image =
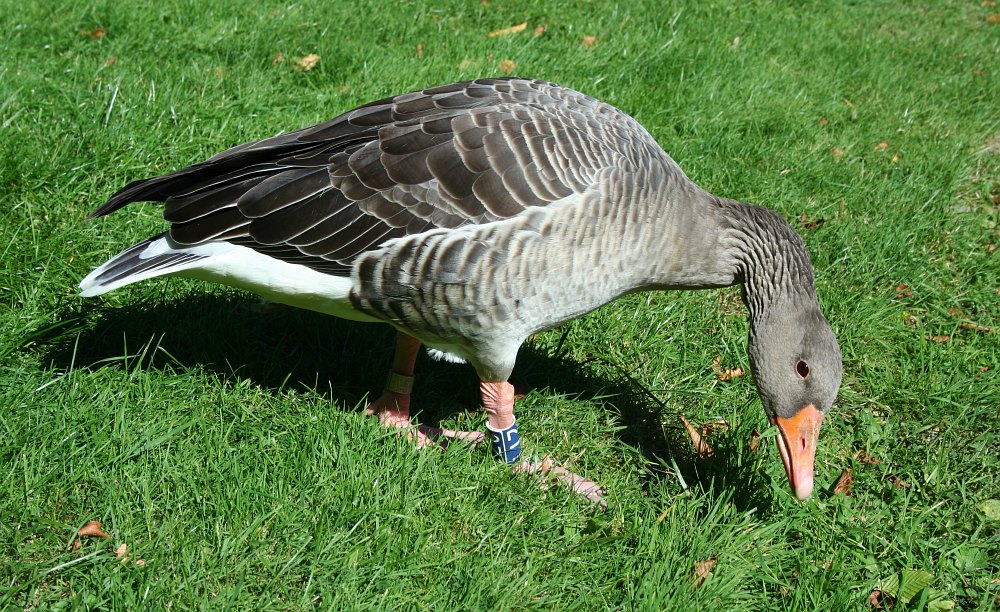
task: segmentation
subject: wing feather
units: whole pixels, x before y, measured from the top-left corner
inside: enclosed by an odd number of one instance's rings
[[[163,201],[171,238],[184,244],[226,240],[331,274],[348,274],[355,257],[390,239],[437,229],[499,221],[588,189],[604,167],[658,147],[644,129],[621,111],[571,90],[547,83],[517,79],[485,79],[445,85],[375,101],[313,127],[228,149],[206,161],[163,176],[131,183],[92,214],[105,215],[133,201]]]

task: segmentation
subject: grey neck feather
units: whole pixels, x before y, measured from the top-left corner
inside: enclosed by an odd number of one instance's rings
[[[761,319],[791,309],[797,310],[818,309],[815,285],[810,259],[802,239],[780,215],[768,209],[732,200],[716,199],[724,221],[724,232],[731,247],[729,253],[736,268],[736,280],[742,283],[743,299],[748,309],[751,325],[760,323]]]
[[[646,214],[657,219],[623,235],[626,244],[635,248],[634,270],[641,270],[636,286],[640,289],[686,289],[715,288],[741,284],[751,323],[761,323],[764,318],[796,310],[819,309],[810,259],[802,239],[782,217],[769,209],[715,196],[701,189],[672,164],[665,171],[652,167],[649,175],[641,177],[659,186],[646,202]]]
[[[758,324],[766,318],[794,311],[819,310],[811,263],[803,240],[780,215],[768,209],[710,195],[681,174],[667,173],[670,178],[663,183],[660,190],[661,206],[653,205],[660,222],[630,239],[644,259],[637,285],[639,289],[703,289],[741,284],[751,323]]]

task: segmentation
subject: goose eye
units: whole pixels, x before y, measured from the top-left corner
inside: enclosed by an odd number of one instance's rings
[[[796,364],[796,372],[800,378],[805,379],[809,376],[810,372],[810,367],[808,363],[803,360],[799,360]]]

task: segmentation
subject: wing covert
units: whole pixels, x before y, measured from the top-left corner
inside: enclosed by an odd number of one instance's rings
[[[304,130],[234,147],[194,166],[125,187],[92,215],[105,215],[132,201],[164,200],[164,218],[172,223],[169,236],[183,245],[223,239],[332,274],[347,274],[356,256],[388,240],[437,228],[451,228],[500,220],[586,190],[600,170],[651,146],[658,149],[645,130],[621,111],[571,90],[543,82],[514,79],[487,79],[433,88],[376,101]]]

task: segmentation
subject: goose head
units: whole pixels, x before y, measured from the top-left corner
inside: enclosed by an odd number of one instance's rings
[[[836,397],[842,378],[842,360],[839,346],[829,325],[816,304],[802,305],[791,302],[783,304],[773,304],[765,317],[751,321],[748,351],[753,376],[765,411],[771,423],[778,427],[777,445],[791,487],[798,500],[805,500],[811,495],[814,485],[814,463],[820,426]]]

